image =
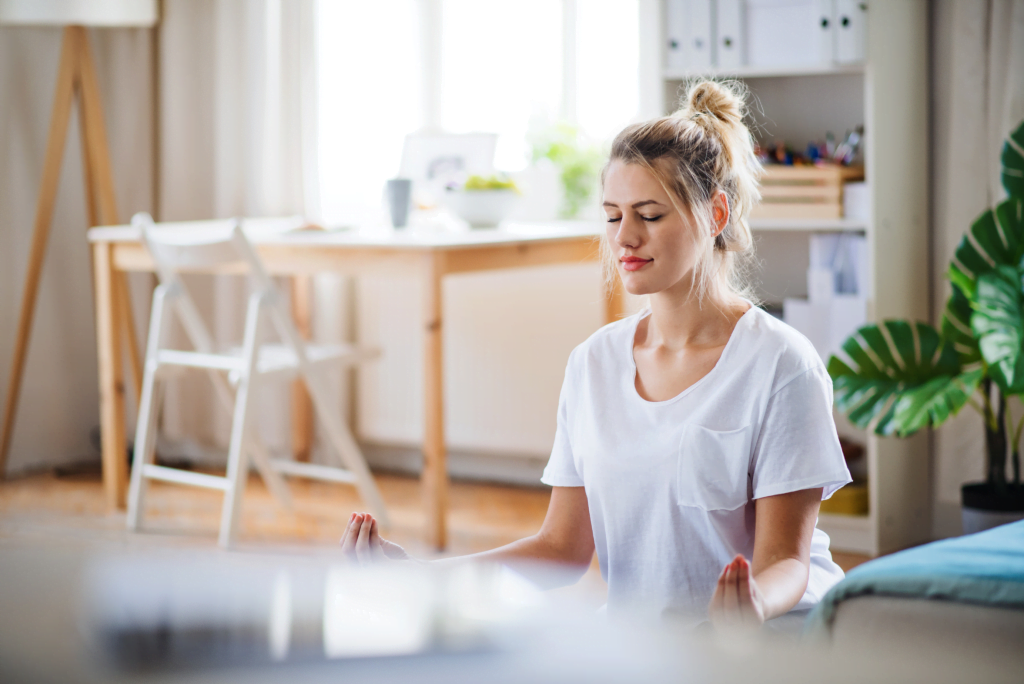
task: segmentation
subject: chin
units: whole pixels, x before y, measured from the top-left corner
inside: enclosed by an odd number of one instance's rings
[[[631,295],[638,296],[654,294],[663,288],[652,287],[645,277],[636,277],[636,274],[627,273],[625,274],[620,274],[624,290]]]

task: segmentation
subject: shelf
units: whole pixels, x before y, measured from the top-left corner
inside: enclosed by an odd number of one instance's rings
[[[862,220],[846,219],[768,219],[764,218],[758,219],[754,218],[749,221],[752,231],[796,232],[866,232],[868,223]]]
[[[684,80],[697,77],[718,78],[726,77],[743,78],[774,78],[842,74],[862,74],[865,68],[863,63],[855,64],[834,64],[800,65],[788,67],[767,67],[745,66],[734,68],[715,68],[699,71],[667,67],[663,70],[663,79],[668,80]]]

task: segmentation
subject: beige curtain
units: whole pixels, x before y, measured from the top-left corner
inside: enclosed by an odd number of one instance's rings
[[[932,49],[933,137],[932,199],[934,288],[934,319],[938,321],[950,289],[944,273],[960,239],[977,215],[1004,197],[999,178],[999,156],[1004,138],[1024,117],[1024,0],[943,0],[933,3]],[[963,482],[983,479],[984,439],[981,421],[975,412],[966,408],[958,417],[936,432],[933,445],[934,536],[942,537],[960,533],[959,488]]]
[[[316,58],[315,0],[165,0],[160,31],[160,141],[159,168],[160,220],[183,220],[217,217],[301,214],[314,217],[318,212],[316,173]],[[214,403],[205,377],[184,378],[168,389],[163,427],[171,446],[164,451],[202,458],[227,446],[229,416]],[[246,293],[244,282],[234,277],[194,277],[188,282],[216,339],[224,345],[240,340]],[[288,448],[290,417],[286,383],[261,393],[259,423],[271,447],[279,452]]]
[[[90,259],[85,235],[88,225],[76,107],[69,126],[56,205],[44,267],[7,469],[9,475],[72,461],[99,458],[88,437],[99,421],[97,371]],[[0,27],[0,388],[6,393],[39,191],[61,47],[62,28]],[[150,210],[153,198],[152,31],[145,29],[94,29],[89,34],[103,99],[118,209],[123,220],[138,210]],[[140,278],[133,278],[136,292],[143,293]]]

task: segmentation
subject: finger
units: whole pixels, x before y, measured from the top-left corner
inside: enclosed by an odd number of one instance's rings
[[[384,560],[386,557],[384,553],[382,540],[379,535],[377,521],[371,518],[371,523],[369,537],[369,543],[372,557],[376,560]]]
[[[369,535],[372,522],[368,515],[362,520],[355,547],[357,557],[361,563],[367,563],[371,561],[372,557],[369,546]]]
[[[353,523],[356,514],[353,512],[350,516],[350,518],[341,538],[339,542],[340,546],[344,547],[344,546],[352,528]]]
[[[379,533],[379,526],[377,520],[371,517],[371,525],[369,542],[371,548],[383,550],[385,542]]]
[[[357,533],[362,521],[362,516],[356,513],[346,533],[345,539],[342,548],[343,553],[349,556],[354,556],[355,552]]]
[[[738,611],[737,588],[735,561],[727,566],[724,591],[724,613],[730,621],[735,621]]]
[[[742,559],[739,564],[738,575],[738,600],[744,622],[753,619],[754,615],[754,609],[749,578],[749,565],[745,559]]]
[[[728,566],[723,568],[718,579],[712,599],[710,613],[719,618],[723,615],[724,608],[725,582],[725,577]]]

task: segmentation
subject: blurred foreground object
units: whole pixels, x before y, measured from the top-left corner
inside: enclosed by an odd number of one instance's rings
[[[323,682],[353,684],[364,682],[708,682],[811,683],[827,676],[830,682],[1019,682],[1022,658],[982,659],[966,653],[906,651],[902,637],[870,649],[780,638],[768,632],[739,635],[696,634],[666,619],[650,622],[609,622],[604,614],[582,609],[535,590],[508,569],[483,566],[427,566],[412,564],[360,568],[339,564],[337,556],[301,557],[148,548],[102,554],[4,542],[0,551],[0,682],[123,682],[144,680],[166,682]]]
[[[186,556],[178,559],[116,558],[90,563],[85,574],[86,610],[83,618],[93,655],[117,668],[139,670],[351,658],[400,656],[439,652],[469,652],[512,645],[545,606],[543,593],[520,576],[504,567],[467,564],[446,569],[410,563],[393,563],[367,568],[343,562],[323,563],[224,556]]]

